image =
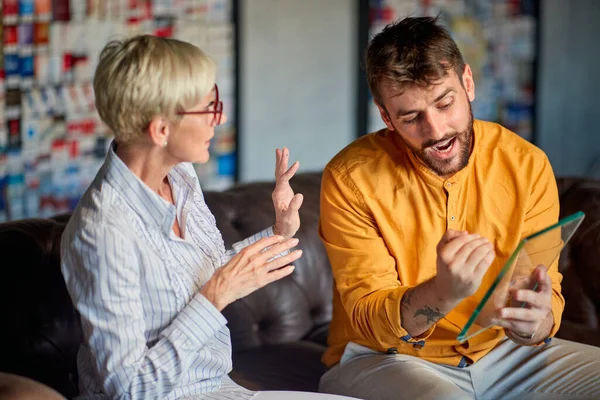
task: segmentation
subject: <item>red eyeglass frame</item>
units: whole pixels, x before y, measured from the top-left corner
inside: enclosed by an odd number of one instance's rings
[[[215,91],[214,110],[198,111],[193,111],[177,112],[177,115],[185,115],[189,114],[192,115],[213,114],[213,119],[212,123],[215,125],[220,125],[222,117],[223,109],[223,103],[219,99],[219,93],[217,83],[214,86]]]

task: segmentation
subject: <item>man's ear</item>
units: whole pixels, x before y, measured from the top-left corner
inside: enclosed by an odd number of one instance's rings
[[[167,142],[170,132],[171,127],[168,121],[164,117],[160,116],[153,117],[148,126],[148,134],[150,138],[155,145],[160,147],[164,147]]]
[[[377,101],[375,101],[375,105],[376,105],[380,113],[380,115],[383,121],[387,127],[389,131],[393,131],[395,130],[393,125],[390,119],[389,115],[384,107],[380,105]]]
[[[466,64],[463,72],[462,77],[463,87],[464,87],[470,102],[473,102],[475,99],[475,85],[470,67],[468,64]]]

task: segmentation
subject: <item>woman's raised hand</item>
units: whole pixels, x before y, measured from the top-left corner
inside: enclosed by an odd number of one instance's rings
[[[291,274],[295,267],[289,264],[302,256],[302,250],[296,250],[277,258],[273,258],[283,252],[291,249],[299,244],[297,238],[286,239],[277,235],[261,239],[255,243],[244,248],[227,263],[217,270],[199,292],[204,296],[220,311],[236,300],[246,296],[264,286]]]

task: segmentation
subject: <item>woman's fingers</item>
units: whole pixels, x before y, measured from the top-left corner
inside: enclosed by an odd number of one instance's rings
[[[279,235],[275,235],[273,236],[265,237],[250,245],[243,249],[240,254],[244,255],[250,258],[265,251],[265,249],[268,249],[280,243],[284,242],[285,238]]]
[[[275,177],[277,181],[280,177],[280,176],[284,174],[287,168],[287,161],[285,158],[285,153],[286,149],[285,148],[281,149],[277,148],[276,151],[276,158]]]
[[[296,237],[285,240],[280,236],[264,238],[244,249],[227,264],[231,266],[220,273],[225,282],[226,291],[231,292],[235,300],[244,297],[274,281],[282,278],[292,273],[295,267],[289,264],[301,257],[303,250],[295,250],[283,255],[278,256],[298,245],[299,241]]]
[[[298,259],[302,256],[302,250],[296,250],[281,257],[276,258],[267,262],[263,266],[269,272],[280,268],[293,262]]]
[[[282,182],[286,182],[290,180],[292,178],[299,168],[299,161],[295,161],[293,165],[286,171],[280,175],[280,180],[281,178]]]
[[[260,283],[264,283],[260,286],[263,287],[277,280],[284,278],[284,277],[289,275],[294,271],[295,267],[294,265],[287,265],[287,266],[272,271],[267,274],[266,273],[264,280]]]
[[[280,242],[268,248],[264,248],[262,252],[253,254],[250,258],[250,261],[256,265],[265,263],[272,258],[298,245],[299,241],[297,238],[291,238]]]

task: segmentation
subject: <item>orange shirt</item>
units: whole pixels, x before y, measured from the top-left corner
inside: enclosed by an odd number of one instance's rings
[[[321,215],[319,233],[325,245],[332,267],[334,279],[333,317],[331,322],[327,350],[322,360],[330,367],[339,361],[347,343],[351,341],[378,351],[396,347],[399,353],[408,354],[438,363],[457,366],[463,361],[474,362],[489,352],[505,335],[501,328],[491,328],[460,345],[456,338],[479,301],[521,239],[556,222],[559,215],[558,191],[550,163],[542,151],[515,134],[497,124],[476,120],[474,124],[474,147],[467,167],[445,181],[422,165],[403,144],[397,133],[385,129],[358,139],[337,154],[324,170],[321,193]],[[401,326],[400,303],[406,290],[436,276],[436,246],[447,229],[466,230],[486,237],[495,245],[496,258],[484,278],[480,290],[460,304],[418,339],[426,339],[423,347],[401,339],[408,334]],[[556,262],[548,268],[553,285],[552,305],[554,321],[551,337],[558,330],[564,305],[560,284],[562,278]]]

